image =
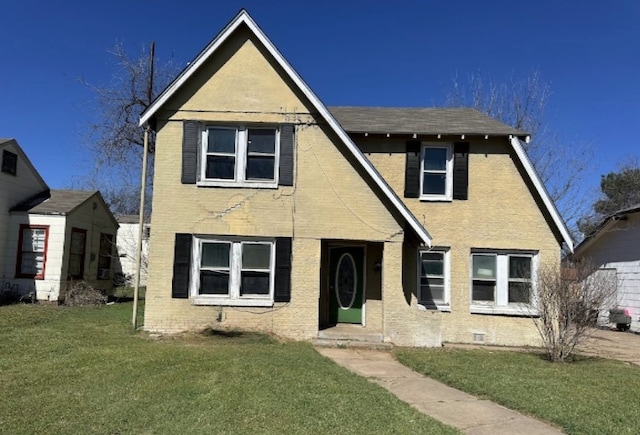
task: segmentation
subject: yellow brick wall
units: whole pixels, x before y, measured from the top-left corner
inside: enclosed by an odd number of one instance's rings
[[[249,328],[270,331],[292,338],[310,338],[317,335],[319,306],[321,239],[401,241],[403,237],[402,227],[386,208],[381,199],[361,177],[346,156],[347,150],[318,123],[302,96],[293,92],[273,64],[265,60],[253,40],[245,38],[226,47],[187,84],[185,91],[168,101],[158,120],[153,205],[153,229],[151,233],[148,281],[144,328],[159,331],[174,331],[212,326]],[[175,233],[279,237],[293,237],[292,284],[291,302],[268,308],[248,308],[193,306],[189,300],[171,299]],[[276,189],[212,188],[181,184],[182,120],[196,120],[204,122],[295,123],[295,187],[280,187]],[[380,301],[370,312],[380,325]]]
[[[410,301],[396,308],[406,315],[405,329],[421,331],[426,323],[441,318],[442,340],[446,342],[473,342],[474,333],[484,334],[485,343],[505,345],[539,345],[539,338],[532,319],[499,315],[470,314],[471,274],[470,252],[472,248],[538,250],[540,263],[560,261],[559,245],[535,199],[519,172],[512,156],[507,138],[470,140],[468,200],[455,200],[447,202],[430,202],[417,199],[404,198],[405,140],[365,138],[354,138],[367,157],[433,237],[432,246],[450,247],[451,251],[451,313],[420,310],[417,305],[417,248],[405,246],[405,262],[406,268],[405,291],[410,293]],[[450,143],[461,138],[443,137],[439,142]],[[387,298],[385,302],[385,312],[389,312],[392,301]]]
[[[258,329],[297,339],[308,339],[317,336],[319,320],[319,298],[321,285],[322,239],[377,242],[367,244],[367,296],[365,312],[366,327],[383,331],[385,340],[399,345],[438,346],[442,341],[471,343],[474,334],[484,334],[486,344],[537,344],[537,336],[532,320],[514,317],[470,314],[470,249],[475,248],[539,250],[541,263],[559,261],[558,243],[514,163],[506,138],[471,141],[469,200],[438,203],[406,200],[409,208],[433,237],[433,245],[451,248],[451,313],[422,310],[416,304],[416,246],[404,236],[403,228],[377,191],[365,181],[344,146],[317,117],[309,104],[248,34],[241,32],[229,41],[167,102],[158,114],[153,211],[153,229],[150,244],[150,260],[144,328],[149,330],[170,331],[209,327]],[[291,302],[268,308],[254,308],[195,306],[188,300],[170,298],[175,233],[190,233],[293,238]],[[270,189],[210,188],[180,184],[182,120],[222,123],[295,123],[295,186]],[[399,196],[403,197],[405,160],[403,140],[358,140],[363,150]],[[376,261],[382,261],[382,268],[377,277],[372,269]]]

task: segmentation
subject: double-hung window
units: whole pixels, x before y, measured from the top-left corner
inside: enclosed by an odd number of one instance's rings
[[[20,225],[18,257],[16,272],[16,277],[23,278],[44,279],[45,272],[46,256],[48,233],[48,226]]]
[[[446,310],[450,310],[449,271],[449,250],[441,249],[436,248],[432,250],[419,252],[419,273],[418,304],[426,308]]]
[[[421,188],[420,195],[420,199],[435,200],[452,200],[453,178],[453,171],[452,150],[450,145],[435,145],[427,144],[422,146],[422,152],[420,178],[420,184]]]
[[[483,312],[494,313],[515,314],[522,311],[529,312],[532,307],[534,300],[533,272],[535,268],[536,254],[527,252],[474,252],[471,256],[472,265],[471,312],[485,313]]]
[[[280,133],[278,128],[209,126],[203,132],[200,182],[206,184],[234,187],[233,186],[274,187],[278,184],[278,165]]]
[[[275,257],[275,245],[274,241],[254,240],[220,240],[196,237],[193,246],[194,267],[192,273],[192,285],[191,292],[195,304],[227,305],[268,306],[273,304]]]

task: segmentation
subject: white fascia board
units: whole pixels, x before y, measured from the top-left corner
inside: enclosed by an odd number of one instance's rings
[[[555,224],[557,229],[560,233],[570,252],[574,253],[574,243],[568,230],[554,203],[551,199],[544,185],[539,177],[524,148],[519,138],[515,136],[511,136],[510,141],[513,148],[535,188],[542,200],[548,212],[552,218]]]
[[[431,247],[431,236],[404,204],[374,167],[369,162],[326,107],[307,85],[257,25],[244,9],[236,17],[211,43],[181,75],[171,84],[142,116],[139,125],[145,124],[151,117],[172,95],[211,55],[233,32],[242,23],[246,24],[253,33],[303,93],[340,138],[354,156],[412,228],[425,245]]]

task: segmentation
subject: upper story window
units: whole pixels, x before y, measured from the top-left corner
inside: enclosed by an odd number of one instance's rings
[[[1,171],[12,175],[16,175],[17,171],[17,154],[14,153],[7,150],[3,150],[2,161]]]
[[[434,200],[452,200],[453,174],[453,170],[452,150],[450,145],[431,145],[427,144],[422,146],[422,151],[420,181],[421,190],[420,195],[421,199]]]
[[[419,276],[418,301],[421,306],[433,309],[450,310],[450,282],[449,249],[435,248],[428,251],[421,251],[419,254]]]
[[[489,312],[503,312],[507,314],[515,314],[520,311],[530,313],[534,300],[534,294],[535,288],[533,278],[536,261],[536,257],[533,253],[487,252],[472,253],[472,287],[471,291],[472,307],[471,311],[480,313]]]
[[[278,128],[228,127],[206,127],[203,133],[200,183],[224,186],[246,185],[256,187],[276,187],[278,182],[278,168],[280,136],[280,132]]]
[[[257,126],[207,125],[195,120],[183,121],[183,131],[181,177],[181,184],[194,184],[203,187],[277,188],[279,186],[293,186],[294,180],[295,125],[291,124],[282,124],[270,126]]]
[[[468,200],[469,170],[469,142],[441,143],[429,143],[416,140],[409,140],[406,145],[405,178],[404,198],[417,198],[423,201],[441,201]]]

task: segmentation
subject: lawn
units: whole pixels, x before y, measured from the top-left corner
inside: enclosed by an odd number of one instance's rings
[[[569,434],[640,434],[640,367],[616,361],[583,357],[572,363],[550,363],[536,354],[507,351],[440,349],[435,350],[413,349],[396,349],[395,357],[406,366],[454,387],[559,425]]]
[[[165,338],[154,338],[130,331],[131,303],[89,308],[18,305],[0,307],[0,433],[30,433],[136,433],[364,433],[449,434],[455,431],[419,413],[378,386],[350,373],[317,353],[307,343],[283,343],[266,336],[251,334],[231,336],[214,333]]]

